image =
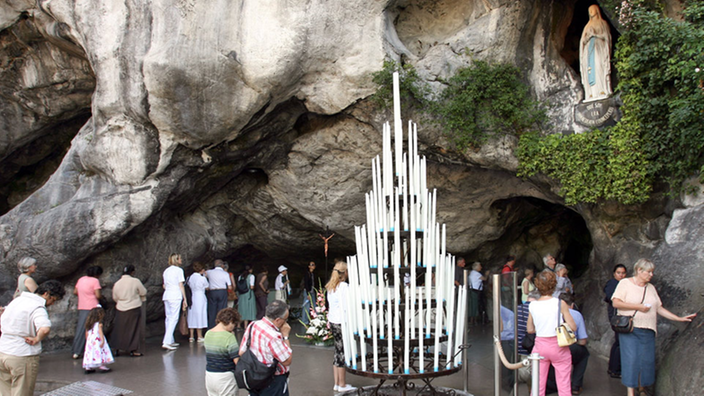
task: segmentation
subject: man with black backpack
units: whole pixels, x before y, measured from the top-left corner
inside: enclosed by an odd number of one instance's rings
[[[289,396],[289,390],[288,385],[289,367],[292,361],[292,350],[289,338],[291,327],[287,322],[289,315],[289,306],[281,300],[275,300],[266,306],[265,317],[258,321],[253,321],[245,331],[240,346],[239,354],[241,358],[237,365],[236,374],[236,379],[240,388],[248,389],[250,396]],[[274,367],[273,376],[263,374],[266,370],[261,371],[259,366]],[[248,376],[248,372],[254,375]],[[248,388],[246,384],[251,384]]]

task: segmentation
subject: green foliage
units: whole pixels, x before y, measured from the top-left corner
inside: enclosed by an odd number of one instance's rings
[[[538,130],[547,119],[544,108],[531,98],[527,85],[521,81],[519,70],[514,66],[506,64],[492,64],[478,60],[470,67],[459,69],[456,74],[447,81],[447,86],[432,108],[438,122],[453,143],[460,149],[475,148],[484,143],[489,137],[504,134],[520,135],[528,131]]]
[[[623,117],[616,126],[579,135],[562,136],[554,135],[543,138],[536,134],[523,135],[519,143],[518,155],[520,162],[519,175],[526,176],[543,173],[559,181],[566,203],[597,202],[602,199],[612,199],[628,205],[643,202],[649,198],[654,181],[663,180],[670,184],[672,193],[679,193],[681,184],[687,177],[698,174],[704,182],[704,71],[695,71],[704,67],[704,1],[691,1],[687,3],[684,21],[677,21],[663,16],[660,11],[650,11],[659,8],[637,0],[631,2],[627,28],[617,43],[616,65],[619,75]]]
[[[400,65],[399,63],[392,61],[384,61],[383,68],[379,71],[372,74],[372,80],[378,87],[377,91],[369,98],[381,109],[388,109],[393,107],[393,72],[399,72],[399,90],[402,109],[406,109],[410,106],[415,106],[422,107],[428,103],[427,98],[430,92],[426,84],[421,80],[413,66],[409,64]]]
[[[520,139],[517,154],[520,161],[518,176],[530,176],[540,172],[561,182],[560,194],[565,198],[565,203],[571,205],[582,202],[595,203],[600,199],[613,199],[626,204],[638,203],[647,200],[650,190],[649,180],[640,170],[643,164],[642,152],[638,148],[638,142],[626,133],[613,133],[613,130],[596,130],[591,132],[564,136],[557,134],[542,137],[537,133],[526,133]]]
[[[631,27],[619,39],[616,55],[616,66],[619,72],[620,82],[618,88],[622,93],[624,119],[618,125],[619,130],[637,131],[647,163],[643,172],[669,183],[673,192],[678,193],[683,180],[693,175],[700,174],[704,163],[704,90],[702,86],[704,72],[695,70],[704,68],[704,4],[700,1],[690,1],[685,8],[685,21],[675,21],[657,12],[644,9],[634,9]]]

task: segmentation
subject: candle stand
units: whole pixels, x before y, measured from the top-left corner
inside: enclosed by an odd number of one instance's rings
[[[459,287],[455,284],[456,270],[455,257],[446,250],[446,225],[437,223],[437,190],[428,190],[426,158],[419,155],[417,125],[409,121],[407,151],[403,153],[403,127],[400,114],[399,74],[394,73],[394,131],[388,123],[384,124],[381,155],[371,161],[372,189],[365,196],[366,224],[355,228],[356,256],[347,256],[348,288],[346,298],[346,316],[341,325],[347,373],[377,379],[380,383],[369,393],[361,388],[356,393],[360,395],[375,395],[388,394],[384,385],[387,381],[394,381],[393,392],[399,395],[413,394],[447,395],[464,394],[460,391],[432,386],[433,379],[457,373],[464,363],[460,354],[465,348],[467,288],[466,283]],[[423,385],[418,390],[412,380],[420,380]]]
[[[432,354],[425,353],[428,362],[422,374],[417,368],[417,362],[420,356],[417,350],[420,341],[416,339],[410,342],[414,352],[410,356],[410,364],[413,372],[409,374],[396,373],[402,369],[404,362],[402,358],[404,351],[405,340],[393,340],[394,358],[391,364],[393,369],[389,370],[388,359],[384,358],[379,359],[380,372],[376,373],[354,369],[350,367],[346,368],[347,372],[363,377],[380,380],[378,385],[367,393],[361,390],[350,392],[352,394],[382,395],[381,391],[384,384],[388,381],[395,381],[393,388],[395,394],[406,396],[408,391],[415,391],[414,394],[421,395],[457,395],[456,390],[432,386],[432,381],[437,378],[454,374],[462,369],[461,365],[437,371],[432,371]],[[419,380],[424,384],[416,390],[416,384],[412,380]],[[446,342],[448,337],[443,335],[439,341]],[[387,356],[387,351],[383,350],[382,356]],[[366,358],[371,360],[371,354]],[[394,374],[387,374],[392,370]],[[434,334],[430,337],[434,339]],[[466,348],[471,347],[466,344]]]

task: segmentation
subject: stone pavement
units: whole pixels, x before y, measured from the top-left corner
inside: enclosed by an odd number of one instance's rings
[[[93,381],[132,391],[132,395],[147,396],[176,395],[205,395],[204,379],[205,355],[203,345],[189,342],[183,337],[176,339],[182,346],[175,351],[167,352],[160,348],[161,338],[148,339],[144,358],[119,356],[111,367],[113,371],[109,373],[95,373],[86,375],[81,367],[81,360],[72,360],[69,351],[44,354],[41,359],[36,395],[80,381]],[[333,395],[332,360],[332,348],[311,346],[294,337],[293,342],[294,355],[290,379],[291,396],[313,395]],[[490,326],[473,327],[470,333],[469,392],[478,396],[493,396],[493,357]],[[627,392],[618,380],[609,378],[606,373],[607,365],[605,360],[592,355],[586,375],[583,396],[600,396],[623,395]],[[450,376],[437,379],[434,384],[462,390],[463,386],[462,371]],[[375,385],[373,380],[347,374],[347,382],[355,386]],[[520,385],[519,394],[527,396],[529,391],[526,385]],[[299,326],[293,330],[302,335],[303,329]],[[246,396],[246,391],[239,391],[239,396]]]

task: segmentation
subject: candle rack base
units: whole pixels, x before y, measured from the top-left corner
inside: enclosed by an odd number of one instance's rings
[[[337,395],[354,396],[393,396],[397,395],[418,396],[434,395],[441,396],[473,396],[472,394],[459,390],[442,387],[435,387],[429,390],[426,386],[420,387],[412,386],[410,389],[404,390],[399,389],[398,383],[385,385],[381,384],[377,386],[368,386],[344,393],[340,393]]]
[[[352,374],[370,378],[379,379],[379,385],[362,388],[344,394],[347,395],[371,396],[390,395],[397,395],[401,396],[412,395],[440,395],[444,396],[463,395],[469,395],[464,392],[448,388],[436,387],[432,385],[432,381],[436,378],[453,374],[461,370],[461,366],[453,368],[427,372],[407,374],[393,373],[389,374],[368,372],[347,367],[346,371]],[[420,380],[423,385],[420,387],[410,380]],[[383,385],[390,380],[395,380],[395,383],[391,385]]]

